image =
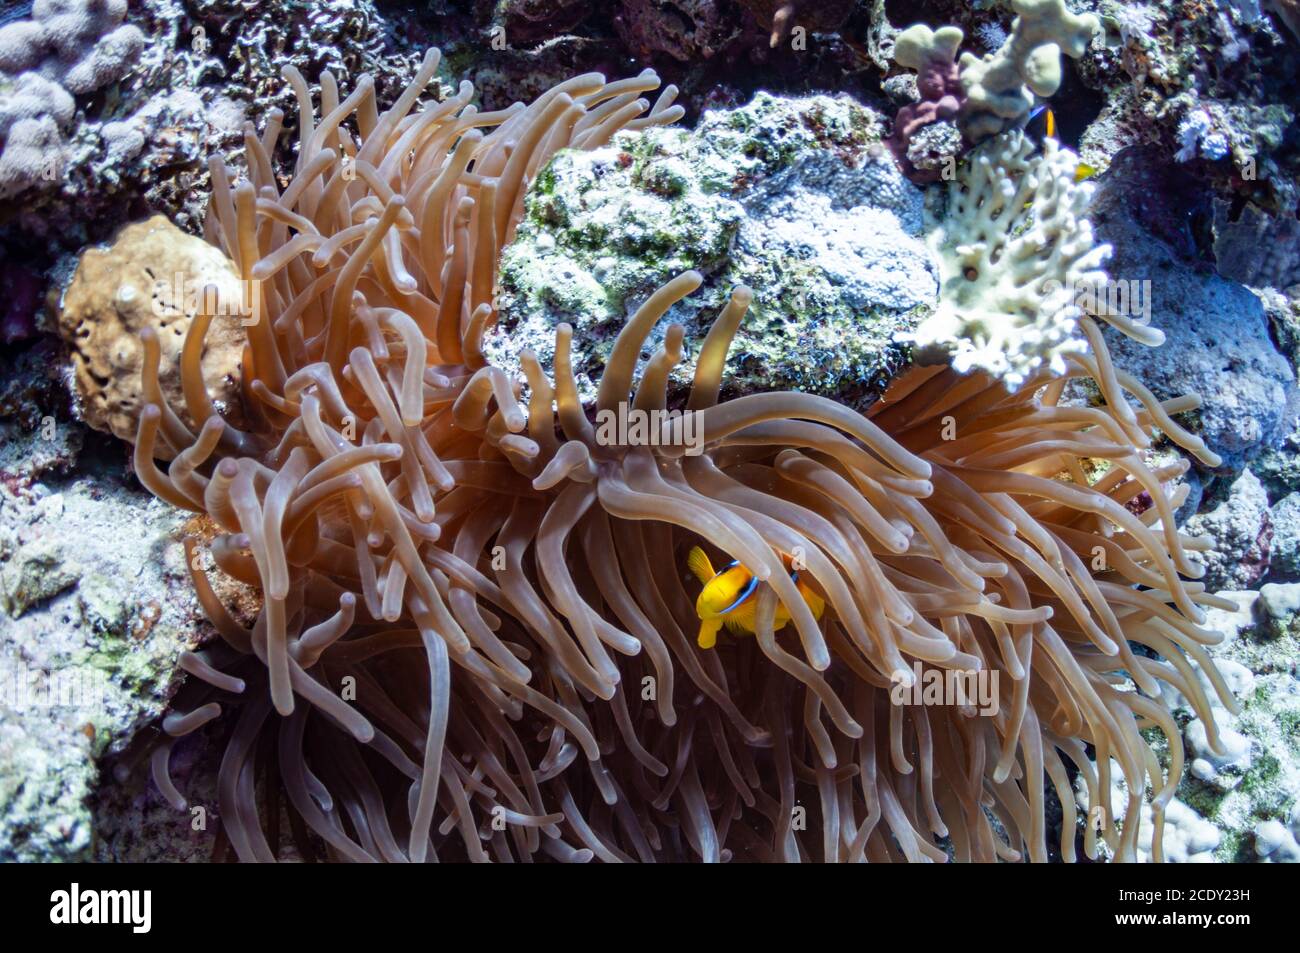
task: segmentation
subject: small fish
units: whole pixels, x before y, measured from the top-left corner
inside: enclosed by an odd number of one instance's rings
[[[1040,104],[1030,111],[1025,128],[1026,134],[1032,139],[1038,142],[1048,138],[1059,141],[1055,117],[1050,107],[1045,104]]]
[[[749,570],[734,560],[717,573],[704,551],[698,545],[690,550],[687,560],[688,568],[704,586],[696,602],[696,612],[702,623],[696,640],[700,648],[708,649],[715,646],[717,634],[724,625],[734,634],[754,634],[756,629],[757,589],[758,581]],[[791,557],[782,552],[781,557],[800,594],[816,618],[820,619],[824,611],[824,601],[799,576]],[[774,630],[779,631],[790,621],[790,614],[779,601],[775,611]]]
[[[1059,135],[1053,110],[1048,105],[1044,104],[1036,107],[1030,112],[1026,126],[1026,132],[1032,138],[1038,141],[1049,138],[1059,142]],[[1079,161],[1073,178],[1076,183],[1081,182],[1095,175],[1097,171],[1096,167]]]

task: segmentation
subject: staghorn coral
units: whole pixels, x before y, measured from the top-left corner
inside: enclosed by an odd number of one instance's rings
[[[1135,380],[1112,367],[1092,319],[1079,318],[1093,352],[1064,354],[1058,376],[1041,368],[1013,390],[994,377],[935,365],[906,374],[866,416],[807,393],[753,394],[718,403],[727,350],[752,296],[737,287],[703,341],[685,412],[662,418],[634,444],[603,441],[575,392],[569,326],[557,329],[553,376],[522,354],[528,393],[481,357],[480,338],[492,321],[496,258],[519,218],[525,182],[557,147],[599,147],[616,130],[675,118],[636,97],[658,84],[653,74],[613,83],[581,75],[517,110],[477,115],[467,83],[453,100],[411,111],[437,65],[430,54],[410,90],[382,115],[365,78],[346,99],[326,74],[319,121],[303,79],[290,70],[303,132],[296,177],[281,193],[266,162],[282,118],[247,140],[252,180],[232,187],[219,161],[207,235],[258,288],[264,319],[250,328],[244,383],[253,424],[241,431],[212,411],[191,346],[181,368],[192,431],[149,382],[160,361],[155,331],[144,331],[147,399],[136,443],[136,471],[157,496],[211,517],[211,544],[190,540],[189,565],[199,597],[221,639],[182,663],[197,679],[163,729],[181,737],[233,707],[238,711],[218,778],[222,832],[241,859],[276,858],[282,792],[298,849],[339,859],[780,860],[1046,860],[1045,784],[1052,784],[1066,813],[1059,852],[1073,860],[1077,817],[1070,772],[1091,792],[1110,791],[1113,760],[1130,792],[1121,823],[1104,826],[1107,847],[1123,860],[1137,857],[1143,791],[1150,789],[1153,857],[1160,860],[1163,817],[1182,771],[1178,730],[1159,698],[1162,683],[1209,711],[1193,662],[1206,672],[1225,707],[1234,703],[1205,653],[1204,607],[1228,608],[1199,584],[1187,552],[1207,545],[1177,532],[1166,486],[1188,467],[1184,460],[1152,470],[1142,458],[1157,429],[1211,464],[1214,456],[1168,417],[1196,400],[1157,401]],[[686,271],[651,295],[624,326],[598,384],[596,411],[665,413],[667,376],[683,358],[684,329],[672,325],[636,382],[639,354],[654,324],[702,281]],[[756,637],[697,650],[691,598],[675,565],[699,541],[743,562],[757,577]],[[995,711],[891,704],[893,689],[950,670],[998,674]],[[239,624],[212,591],[213,570],[260,588],[265,602],[251,628]],[[828,609],[819,624],[798,596],[780,554],[794,554]],[[1070,378],[1093,379],[1105,403],[1088,409],[1059,401]],[[164,744],[151,759],[160,789],[178,805]],[[1165,776],[1141,730],[1163,732],[1174,757]],[[151,460],[162,441],[178,454],[165,474]],[[774,631],[778,602],[791,612],[792,630]],[[1129,508],[1144,493],[1154,502],[1141,516]]]

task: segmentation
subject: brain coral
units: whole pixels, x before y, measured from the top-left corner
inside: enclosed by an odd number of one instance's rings
[[[1205,607],[1225,607],[1198,582],[1188,551],[1206,545],[1176,531],[1169,488],[1187,462],[1150,469],[1143,456],[1158,430],[1207,461],[1213,456],[1169,418],[1195,400],[1160,401],[1112,365],[1091,317],[1077,319],[1093,348],[1026,371],[1021,386],[936,364],[904,375],[866,415],[814,395],[775,391],[718,402],[727,351],[753,294],[737,286],[704,337],[685,406],[666,407],[666,379],[685,354],[684,328],[671,325],[636,379],[644,341],[668,309],[700,287],[698,272],[680,273],[638,306],[612,348],[591,407],[578,400],[571,364],[572,328],[560,325],[549,375],[531,353],[520,356],[527,389],[484,360],[479,341],[493,322],[497,256],[518,223],[526,184],[558,148],[599,148],[617,130],[671,121],[674,111],[639,99],[658,79],[577,76],[528,105],[480,115],[467,84],[449,101],[414,107],[438,62],[431,54],[408,92],[382,114],[367,78],[344,98],[331,76],[322,77],[320,115],[301,76],[287,73],[300,102],[297,172],[282,191],[268,160],[283,117],[246,136],[250,179],[233,185],[218,161],[207,236],[257,290],[263,319],[250,327],[242,385],[249,425],[240,429],[214,412],[191,346],[180,363],[188,422],[152,388],[137,433],[136,469],[154,493],[209,520],[211,541],[190,540],[192,580],[220,639],[183,662],[196,677],[163,728],[179,737],[234,709],[218,787],[223,838],[243,860],[278,857],[280,804],[303,856],[355,860],[941,860],[1048,859],[1047,786],[1064,809],[1059,854],[1073,860],[1078,822],[1072,772],[1097,804],[1118,769],[1130,791],[1121,816],[1086,825],[1084,851],[1097,855],[1096,829],[1120,859],[1135,859],[1147,793],[1154,856],[1183,763],[1178,729],[1160,695],[1167,683],[1206,713],[1209,746],[1219,746],[1198,667],[1230,708],[1233,699],[1206,654]],[[694,641],[703,610],[682,567],[694,545],[723,563],[733,558],[754,580],[749,628]],[[265,605],[248,628],[216,598],[210,577],[224,574],[258,587]],[[986,687],[977,703],[909,704],[907,692],[960,675]],[[1059,399],[1071,377],[1096,381],[1099,406],[1068,406]],[[1041,187],[1026,156],[1020,179],[995,188],[1008,199]],[[179,806],[163,744],[152,757],[157,784]],[[612,438],[594,412],[652,421]],[[156,331],[145,330],[146,378],[159,366]],[[151,459],[164,443],[177,456],[165,473]]]

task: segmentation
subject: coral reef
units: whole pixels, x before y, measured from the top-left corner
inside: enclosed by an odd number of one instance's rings
[[[1300,607],[1300,586],[1264,585],[1261,590],[1221,593],[1239,606],[1235,612],[1213,610],[1207,623],[1224,633],[1225,640],[1210,650],[1221,672],[1231,681],[1243,707],[1236,715],[1212,707],[1210,713],[1219,726],[1228,749],[1222,757],[1205,751],[1206,715],[1185,705],[1177,710],[1190,750],[1197,755],[1178,795],[1216,826],[1221,839],[1214,856],[1221,861],[1265,860],[1273,862],[1298,862],[1293,840],[1300,789],[1300,683],[1297,672],[1296,612]]]
[[[912,181],[919,183],[938,181],[944,161],[957,156],[963,145],[959,130],[953,122],[962,106],[960,73],[955,56],[964,36],[956,27],[945,27],[935,32],[923,24],[917,24],[904,31],[895,41],[894,54],[899,65],[916,71],[916,84],[919,101],[899,108],[894,120],[894,129],[888,141],[896,159]],[[934,143],[936,124],[949,132]]]
[[[1204,545],[1177,532],[1166,484],[1187,469],[1184,460],[1152,470],[1142,461],[1157,428],[1211,467],[1220,462],[1134,380],[1114,370],[1091,317],[1077,319],[1092,353],[1069,353],[1017,383],[936,366],[901,376],[865,416],[810,393],[752,393],[719,402],[726,353],[755,295],[737,286],[708,331],[685,408],[702,419],[699,446],[683,443],[688,417],[670,418],[650,444],[602,438],[586,415],[572,371],[572,326],[559,324],[550,377],[530,352],[520,356],[530,395],[484,358],[480,338],[494,322],[496,258],[524,214],[524,182],[563,143],[598,151],[623,127],[667,123],[671,109],[634,98],[659,83],[651,73],[613,84],[580,76],[522,109],[483,118],[467,108],[469,94],[411,113],[438,60],[430,54],[409,91],[382,115],[366,79],[317,127],[304,81],[290,71],[308,130],[293,182],[280,194],[258,137],[248,137],[250,181],[217,193],[205,231],[263,296],[264,319],[250,326],[246,394],[264,407],[245,431],[215,412],[195,359],[182,360],[184,400],[196,434],[152,387],[136,434],[135,469],[153,493],[219,523],[208,568],[191,540],[189,567],[202,604],[224,640],[191,669],[200,679],[164,728],[184,738],[234,704],[240,712],[218,781],[222,829],[241,859],[275,859],[251,796],[257,737],[277,735],[278,775],[297,819],[296,849],[314,852],[308,829],[342,859],[528,858],[542,852],[561,859],[932,859],[1047,859],[1043,779],[1055,787],[1066,815],[1058,850],[1072,860],[1077,818],[1063,758],[1088,775],[1084,744],[1115,754],[1130,785],[1147,778],[1138,718],[1158,726],[1171,750],[1182,750],[1167,713],[1151,700],[1164,682],[1205,708],[1183,652],[1207,668],[1224,709],[1236,705],[1204,655],[1203,606],[1230,608],[1198,584],[1187,551]],[[703,275],[687,270],[652,293],[622,326],[596,383],[596,413],[666,413],[669,376],[682,359],[685,327],[673,323],[637,375],[649,334],[668,310],[701,287]],[[752,567],[758,590],[754,641],[699,655],[673,554],[696,538]],[[1007,676],[1002,713],[894,705],[884,688],[955,666]],[[266,599],[251,629],[234,619],[210,587],[211,569],[257,585]],[[798,596],[778,554],[797,554],[833,614],[822,629]],[[1104,841],[1125,860],[1138,852],[1141,794],[1137,789]],[[820,846],[800,845],[793,814],[800,789],[815,804]],[[1153,799],[1152,857],[1161,859],[1160,822],[1180,776],[1175,765]],[[1092,379],[1102,399],[1094,409],[1060,403],[1070,377]],[[500,810],[530,823],[481,839],[475,813]],[[151,758],[160,791],[179,807],[166,744]],[[1023,177],[1060,185],[1051,149]],[[160,364],[155,331],[145,330],[148,382]],[[1115,564],[1093,575],[1082,561],[1097,545]],[[341,676],[367,685],[354,704],[334,691]],[[165,474],[151,460],[161,439],[178,455]],[[379,775],[363,765],[359,744],[389,763]],[[1137,324],[1102,311],[1119,328],[1155,343]],[[794,778],[794,760],[811,765],[818,784]],[[1110,471],[1089,479],[1083,461],[1109,461]],[[1104,764],[1088,786],[1106,790],[1113,774]],[[776,632],[778,602],[796,631]],[[635,705],[626,685],[653,686]],[[804,694],[802,733],[790,702]],[[989,792],[997,824],[977,809]],[[1171,661],[1133,655],[1140,643]],[[1149,519],[1124,505],[1147,498]],[[354,113],[360,137],[338,125]]]
[[[1291,290],[1293,299],[1300,300],[1300,294],[1294,294],[1300,287],[1300,220],[1292,216],[1269,216],[1250,206],[1245,206],[1234,219],[1228,202],[1219,201],[1215,207],[1215,233],[1214,252],[1216,269],[1221,275],[1261,291],[1261,298],[1266,294],[1265,289]],[[1295,307],[1283,299],[1275,305],[1278,311],[1290,311]],[[1291,354],[1294,363],[1294,331],[1292,334]]]
[[[1009,34],[998,34],[986,44],[997,48],[981,57],[969,51],[956,58],[965,34],[959,27],[946,26],[936,30],[918,23],[896,35],[892,55],[899,66],[916,70],[917,102],[904,105],[896,115],[889,145],[906,173],[918,184],[948,178],[964,146],[975,145],[1001,133],[1022,128],[1035,103],[1056,93],[1062,81],[1061,52],[1078,59],[1100,26],[1095,15],[1072,15],[1061,0],[1016,0],[1012,5],[1017,14]]]
[[[1296,4],[1089,0],[887,5],[911,29],[894,29],[884,4],[721,0],[397,4],[356,0],[58,0],[5,8],[0,28],[0,740],[0,859],[554,859],[1109,859],[1292,862],[1300,858],[1297,643],[1300,620],[1300,231],[1296,226]],[[770,562],[748,630],[699,649],[685,552],[702,541],[714,561]],[[972,665],[1001,678],[1000,714],[886,704],[892,647],[924,675]],[[700,411],[699,447],[638,446],[592,435],[598,411]],[[797,581],[826,597],[810,628],[785,591],[786,546],[809,558]],[[603,88],[584,71],[619,74],[651,65],[678,88],[653,108],[651,72]],[[226,304],[252,288],[261,318],[240,329]],[[1098,570],[1090,541],[1133,561]],[[984,783],[947,783],[982,756]],[[449,53],[436,67],[420,58],[431,41]],[[214,280],[226,294],[184,300]]]
[[[1103,23],[1104,39],[1079,65],[1084,81],[1102,91],[1105,97],[1101,115],[1082,137],[1080,152],[1086,162],[1103,169],[1118,152],[1135,145],[1155,144],[1168,160],[1191,165],[1223,195],[1249,200],[1266,209],[1285,212],[1295,209],[1297,197],[1294,162],[1280,154],[1284,143],[1295,130],[1293,41],[1257,3],[1221,4],[1081,0],[1079,7],[1093,11]]]
[[[1218,596],[1237,608],[1209,610],[1206,625],[1223,634],[1222,642],[1205,647],[1218,672],[1241,702],[1240,711],[1229,711],[1207,694],[1208,708],[1166,689],[1166,700],[1178,721],[1190,759],[1188,772],[1165,813],[1165,859],[1177,862],[1298,862],[1294,844],[1300,789],[1300,682],[1296,673],[1296,614],[1300,606],[1300,587],[1266,585],[1259,591],[1222,591]],[[1128,793],[1123,783],[1117,781],[1111,792],[1112,810],[1122,811]],[[1139,844],[1139,856],[1151,858],[1150,844]],[[1090,793],[1079,783],[1080,800],[1089,803]],[[1217,736],[1222,750],[1211,750],[1207,741]],[[1169,761],[1160,744],[1162,765]]]
[[[1274,502],[1269,511],[1269,521],[1273,529],[1269,555],[1270,578],[1281,581],[1300,579],[1300,493],[1291,492]]]
[[[127,0],[35,0],[29,20],[18,20],[0,27],[0,175],[0,199],[9,198],[42,182],[55,180],[64,174],[66,143],[64,135],[74,115],[73,95],[85,95],[119,80],[131,69],[145,42],[140,28],[123,22],[127,12]]]

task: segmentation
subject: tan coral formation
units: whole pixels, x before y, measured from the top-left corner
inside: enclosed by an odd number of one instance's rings
[[[243,285],[229,258],[202,239],[183,232],[161,215],[123,228],[111,246],[89,249],[83,254],[60,307],[59,332],[71,349],[75,380],[84,419],[91,427],[134,441],[142,406],[148,400],[142,378],[145,350],[140,335],[145,328],[155,328],[161,352],[159,387],[169,403],[184,408],[180,369],[181,355],[201,292],[210,285],[216,289],[220,306],[203,341],[203,381],[223,415],[237,425],[242,419],[240,396],[242,359],[246,338],[239,309]]]
[[[934,31],[927,24],[917,23],[900,33],[895,44],[894,58],[899,65],[921,72],[928,67],[935,65],[941,66],[953,63],[964,37],[963,30],[954,26],[944,26]]]
[[[1062,80],[1061,51],[1077,59],[1100,28],[1100,22],[1094,14],[1074,15],[1067,9],[1063,0],[1015,0],[1013,7],[1017,15],[1006,43],[994,53],[979,57],[967,52],[960,59],[962,88],[966,97],[961,120],[962,131],[970,142],[977,143],[1012,128],[1024,119],[1034,104],[1034,96],[1046,98],[1055,94]]]

